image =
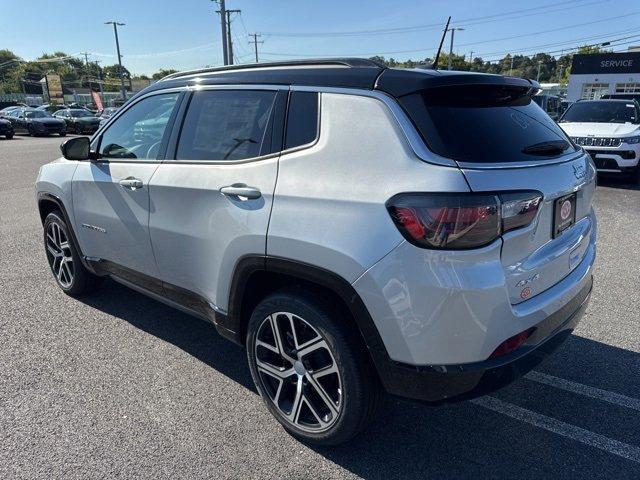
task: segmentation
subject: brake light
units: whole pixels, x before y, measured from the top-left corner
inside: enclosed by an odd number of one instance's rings
[[[418,247],[436,249],[464,249],[475,248],[489,244],[498,238],[502,233],[528,225],[535,219],[542,197],[539,192],[515,192],[517,193],[493,194],[460,193],[454,194],[403,194],[395,196],[387,202],[387,208],[395,224],[406,239]]]

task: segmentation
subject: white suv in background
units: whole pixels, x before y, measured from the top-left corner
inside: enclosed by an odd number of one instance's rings
[[[373,416],[381,390],[423,402],[454,401],[491,392],[530,370],[565,339],[579,321],[590,296],[596,247],[596,220],[592,206],[596,178],[594,164],[531,99],[540,87],[530,80],[464,72],[390,69],[366,59],[338,59],[209,69],[170,75],[132,98],[92,138],[74,137],[62,146],[63,158],[42,167],[37,183],[38,205],[44,228],[44,248],[57,284],[70,296],[95,291],[104,275],[213,324],[221,335],[246,347],[250,373],[269,410],[290,433],[309,442],[337,445],[363,430]]]
[[[636,182],[640,182],[640,107],[635,100],[611,99],[604,100],[579,101],[571,105],[561,118],[559,123],[561,127],[572,139],[576,144],[584,148],[592,156],[598,172],[607,173],[627,174]]]

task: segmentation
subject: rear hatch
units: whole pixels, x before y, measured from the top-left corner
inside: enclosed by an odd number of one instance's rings
[[[440,86],[410,93],[397,99],[413,121],[431,151],[439,156],[455,160],[463,172],[472,191],[497,193],[506,199],[513,192],[530,192],[532,197],[542,196],[535,219],[526,226],[503,233],[501,255],[511,303],[516,304],[533,297],[558,283],[580,264],[587,250],[593,226],[590,213],[595,187],[595,169],[589,157],[576,147],[558,126],[530,97],[537,91],[524,79],[509,86],[501,76],[500,84],[471,84]]]

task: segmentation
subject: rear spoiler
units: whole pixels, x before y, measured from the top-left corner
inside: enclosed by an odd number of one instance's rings
[[[378,76],[374,89],[383,91],[395,97],[399,97],[432,88],[451,86],[493,85],[500,86],[509,86],[527,88],[527,96],[533,96],[542,91],[540,84],[536,81],[522,78],[480,73],[419,70],[386,69]]]

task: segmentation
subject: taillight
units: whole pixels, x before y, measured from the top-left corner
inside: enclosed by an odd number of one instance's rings
[[[406,239],[419,247],[435,249],[464,249],[475,248],[486,245],[494,241],[504,232],[527,225],[535,218],[542,196],[539,192],[518,192],[516,193],[494,194],[460,193],[452,194],[403,194],[395,196],[387,202],[387,208],[395,224]]]

